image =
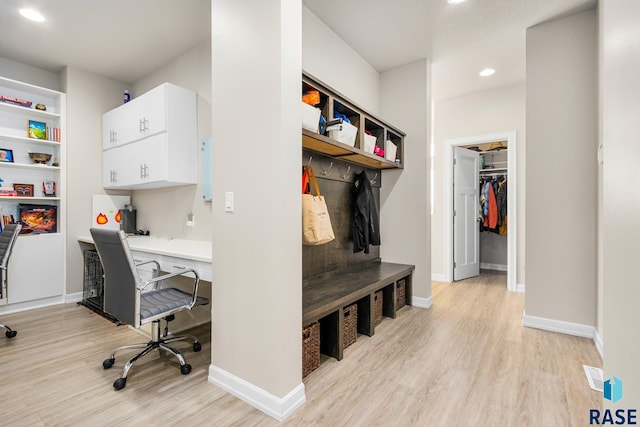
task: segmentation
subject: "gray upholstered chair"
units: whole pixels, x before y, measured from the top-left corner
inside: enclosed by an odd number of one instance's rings
[[[125,387],[129,370],[137,360],[155,349],[163,350],[175,356],[180,364],[181,373],[185,375],[191,371],[191,365],[187,364],[181,352],[167,344],[187,339],[193,340],[193,351],[201,351],[201,345],[195,337],[188,335],[166,338],[168,331],[166,327],[162,336],[160,332],[160,320],[164,319],[168,322],[174,318],[174,313],[184,310],[189,310],[195,305],[208,304],[208,299],[197,296],[199,277],[195,270],[186,269],[178,273],[160,275],[149,280],[141,280],[137,267],[143,264],[154,263],[158,275],[161,270],[159,262],[151,261],[136,264],[133,258],[124,232],[92,228],[90,231],[103,267],[104,275],[104,311],[112,316],[137,328],[144,324],[152,323],[152,339],[147,343],[128,345],[117,348],[103,363],[103,368],[108,369],[114,365],[116,352],[129,349],[143,349],[124,364],[121,376],[113,383],[114,389],[119,390]],[[175,288],[162,288],[157,286],[162,280],[188,273],[194,276],[192,293],[187,293]]]
[[[0,272],[1,276],[0,295],[0,299],[5,299],[7,291],[7,276],[9,261],[14,244],[21,229],[21,224],[6,224],[4,227],[0,236]],[[17,331],[13,330],[8,326],[0,323],[0,328],[4,328],[6,330],[5,334],[7,338],[12,338],[17,335]]]

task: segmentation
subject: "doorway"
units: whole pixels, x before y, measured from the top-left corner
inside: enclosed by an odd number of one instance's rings
[[[511,291],[517,291],[517,166],[516,162],[517,156],[516,131],[504,132],[446,140],[445,145],[445,220],[445,281],[452,282],[454,278],[454,253],[455,249],[454,232],[454,170],[453,163],[455,147],[468,146],[472,145],[477,146],[498,141],[505,141],[508,146],[506,175],[508,173],[509,181],[507,189],[507,212],[509,232],[507,234],[507,289]]]

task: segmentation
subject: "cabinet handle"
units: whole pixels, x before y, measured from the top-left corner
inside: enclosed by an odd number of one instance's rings
[[[140,177],[141,179],[144,178],[143,166],[141,163],[140,168]]]
[[[147,177],[148,179],[149,175],[149,168],[145,163],[145,177]]]
[[[139,132],[142,133],[144,132],[144,118],[140,118],[139,121]]]
[[[145,118],[144,120],[145,124],[145,131],[147,131],[148,133],[149,129],[149,123],[148,119]]]
[[[118,140],[118,136],[117,131],[114,131],[114,145],[117,144]]]
[[[186,269],[186,267],[184,266],[177,265],[173,265],[174,268],[179,269]]]

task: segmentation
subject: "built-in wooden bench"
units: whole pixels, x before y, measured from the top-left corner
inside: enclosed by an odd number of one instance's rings
[[[381,262],[371,262],[331,272],[303,280],[303,310],[302,327],[320,321],[320,352],[340,360],[343,356],[344,330],[344,317],[343,308],[358,302],[358,315],[357,330],[359,334],[374,335],[374,296],[377,291],[383,290],[383,316],[396,318],[396,284],[398,280],[405,279],[405,305],[411,305],[413,265],[409,265]]]

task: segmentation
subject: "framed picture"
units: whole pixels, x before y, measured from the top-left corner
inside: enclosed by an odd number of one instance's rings
[[[46,140],[47,138],[47,127],[46,123],[33,120],[28,120],[28,136],[31,138]]]
[[[13,187],[16,192],[18,197],[33,197],[34,195],[34,185],[32,184],[19,184],[15,183],[14,182]]]
[[[0,162],[9,162],[13,163],[14,159],[12,150],[8,149],[0,148]]]

